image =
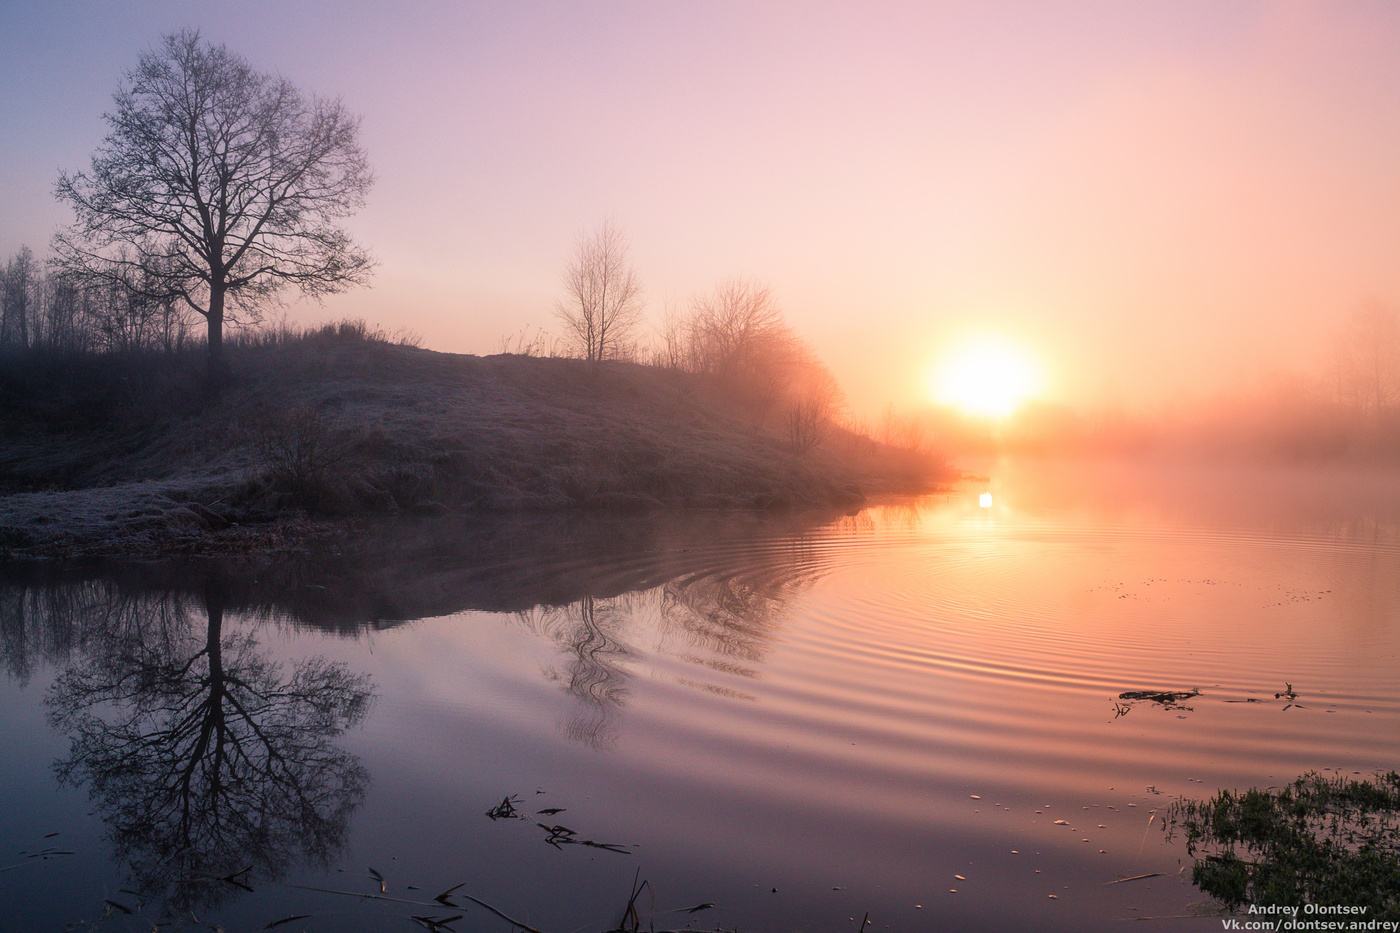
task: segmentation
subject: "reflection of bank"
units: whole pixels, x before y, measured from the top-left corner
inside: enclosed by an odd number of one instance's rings
[[[241,882],[277,877],[300,862],[327,864],[343,851],[350,817],[363,800],[370,777],[358,760],[330,740],[363,719],[373,700],[367,677],[319,658],[299,662],[288,674],[264,655],[252,633],[224,630],[225,583],[214,576],[204,582],[201,601],[175,595],[132,595],[109,589],[113,600],[103,607],[72,603],[96,612],[97,627],[85,619],[50,617],[49,624],[79,633],[82,645],[53,683],[47,700],[51,724],[71,737],[70,755],[55,765],[60,782],[87,786],[108,829],[116,858],[129,867],[133,888],[174,908],[214,904],[238,889],[222,877]]]
[[[636,633],[653,632],[664,649],[685,660],[695,674],[680,681],[685,685],[743,700],[750,696],[710,681],[703,672],[707,668],[728,680],[735,676],[757,678],[790,599],[824,571],[824,554],[808,538],[792,537],[704,554],[690,553],[686,573],[649,588],[608,597],[587,596],[560,606],[541,605],[512,614],[516,621],[538,635],[554,642],[562,651],[561,664],[544,672],[576,701],[563,730],[570,739],[600,748],[615,740],[615,715],[628,701],[629,664],[637,655]]]
[[[303,664],[285,684],[269,661],[258,659],[253,639],[225,632],[224,610],[353,637],[419,618],[469,611],[504,612],[562,649],[560,665],[548,672],[575,701],[563,731],[572,739],[600,748],[613,741],[616,713],[626,705],[637,631],[656,632],[668,650],[689,663],[686,686],[744,697],[702,673],[708,666],[727,684],[736,676],[757,677],[787,603],[829,567],[831,551],[823,546],[825,513],[758,516],[747,513],[704,512],[627,519],[595,514],[523,515],[406,524],[401,539],[374,550],[208,561],[108,565],[46,564],[7,568],[0,580],[0,664],[22,681],[38,661],[70,666],[52,700],[52,718],[74,736],[74,752],[63,768],[68,781],[87,783],[96,795],[125,793],[157,815],[197,802],[194,788],[162,803],[137,775],[105,771],[120,756],[103,750],[102,734],[153,759],[198,755],[182,765],[207,793],[229,793],[215,769],[250,768],[256,777],[279,765],[275,742],[300,742],[283,723],[300,715],[334,735],[362,717],[368,687],[338,668]],[[220,812],[212,832],[235,832],[237,821]],[[350,800],[363,790],[350,773],[340,779]],[[202,606],[209,618],[197,636],[190,616]],[[313,757],[334,772],[336,758],[321,748]],[[324,850],[319,830],[309,832],[308,852]],[[282,793],[292,779],[283,774],[268,793]],[[245,833],[270,851],[277,847],[246,828]],[[275,699],[275,704],[247,697],[249,691]],[[261,749],[250,764],[245,747]],[[153,831],[165,816],[146,818]],[[191,839],[202,830],[191,820]],[[260,725],[270,715],[278,727]]]

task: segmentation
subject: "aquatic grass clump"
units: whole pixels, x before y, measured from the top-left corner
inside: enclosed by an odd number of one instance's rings
[[[1202,853],[1193,866],[1192,879],[1197,886],[1233,910],[1248,905],[1301,907],[1307,904],[1366,908],[1366,919],[1400,918],[1400,773],[1392,771],[1369,780],[1355,780],[1342,776],[1328,777],[1311,771],[1278,791],[1251,789],[1242,793],[1223,790],[1209,800],[1179,800],[1169,808],[1165,825],[1169,834],[1179,828],[1184,831],[1188,854]]]

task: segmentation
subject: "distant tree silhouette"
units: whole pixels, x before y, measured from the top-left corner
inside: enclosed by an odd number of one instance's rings
[[[1372,417],[1379,417],[1395,407],[1400,400],[1400,322],[1395,313],[1378,302],[1371,302],[1354,312],[1342,327],[1335,349],[1333,378],[1338,402]]]
[[[129,865],[135,886],[150,897],[162,893],[174,907],[215,904],[237,888],[218,879],[232,875],[243,881],[280,875],[299,857],[325,864],[343,849],[350,815],[361,803],[370,778],[358,760],[329,741],[364,717],[373,697],[366,678],[318,658],[302,662],[288,676],[260,653],[251,634],[224,632],[224,586],[216,579],[206,582],[203,606],[208,625],[196,628],[180,599],[142,600],[107,618],[118,625],[86,648],[81,659],[57,676],[47,699],[51,724],[71,737],[71,754],[55,766],[61,783],[87,786],[108,828],[117,858]]]
[[[225,46],[206,43],[195,30],[166,35],[158,47],[143,54],[114,97],[115,110],[106,117],[110,130],[86,172],[61,173],[55,195],[74,209],[76,222],[54,238],[55,259],[64,270],[92,282],[114,285],[152,302],[183,302],[207,320],[210,384],[216,388],[223,370],[223,327],[239,310],[253,317],[287,285],[313,297],[367,282],[372,260],[334,223],[360,207],[373,179],[357,139],[359,122],[339,101],[306,97],[287,80],[258,72]]]
[[[0,346],[12,346],[28,349],[34,322],[33,308],[37,291],[41,282],[41,275],[30,249],[24,245],[0,270]]]
[[[641,284],[628,259],[628,239],[615,222],[609,217],[592,234],[580,238],[576,254],[564,271],[565,297],[556,303],[556,313],[564,325],[568,340],[584,359],[595,362],[628,355],[631,336],[642,319],[643,309]]]
[[[796,341],[769,286],[747,278],[735,278],[721,284],[708,294],[698,296],[692,301],[688,325],[690,370],[715,376],[723,381],[752,387],[764,381],[793,358]]]

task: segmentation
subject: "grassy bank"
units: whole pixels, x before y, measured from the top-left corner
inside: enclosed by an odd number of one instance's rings
[[[940,460],[886,447],[836,427],[805,451],[785,437],[778,414],[704,377],[644,366],[510,355],[482,357],[440,353],[387,341],[354,324],[242,342],[228,348],[232,375],[218,398],[206,397],[198,350],[142,356],[16,356],[0,362],[0,556],[64,556],[254,550],[294,546],[312,537],[361,530],[393,516],[515,510],[785,509],[858,504],[866,494],[919,492],[936,486],[946,475]]]

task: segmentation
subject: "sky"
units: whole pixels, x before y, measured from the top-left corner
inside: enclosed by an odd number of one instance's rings
[[[1167,0],[1089,3],[477,2],[0,0],[0,258],[27,244],[41,255],[69,214],[51,195],[59,171],[83,169],[107,131],[103,118],[126,71],[166,33],[188,26],[313,93],[339,98],[362,118],[361,138],[377,177],[366,207],[346,225],[380,263],[372,287],[285,309],[298,322],[351,316],[416,333],[430,349],[489,354],[526,330],[561,332],[554,315],[563,269],[580,237],[611,216],[626,232],[653,318],[736,275],[770,284],[791,323],[838,376],[858,413],[924,404],[937,365],[960,340],[987,335],[1013,342],[1040,363],[1044,399],[1082,407],[1154,405],[1313,365],[1341,321],[1368,300],[1400,310],[1400,5],[1379,2],[1321,3]]]

